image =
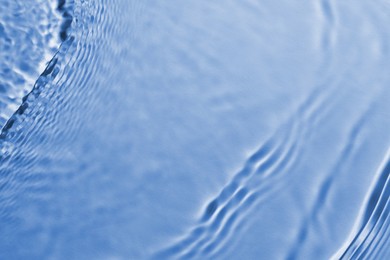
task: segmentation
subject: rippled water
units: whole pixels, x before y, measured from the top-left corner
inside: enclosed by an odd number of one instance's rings
[[[275,1],[233,0],[222,1],[34,0],[12,1],[0,0],[0,172],[0,259],[339,259],[390,259],[390,130],[390,66],[389,57],[390,31],[387,25],[390,19],[390,2],[386,0],[358,0]]]

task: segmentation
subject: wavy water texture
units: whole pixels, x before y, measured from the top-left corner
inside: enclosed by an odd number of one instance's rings
[[[342,167],[344,167],[344,162],[349,161],[353,158],[353,153],[357,151],[358,141],[362,134],[361,132],[365,125],[367,120],[374,109],[373,102],[368,105],[370,105],[356,121],[351,127],[347,135],[349,140],[344,143],[337,160],[333,166],[328,176],[326,176],[321,185],[311,207],[311,211],[302,219],[302,223],[300,225],[299,232],[295,242],[292,246],[290,252],[286,257],[286,259],[299,259],[298,255],[300,249],[300,245],[306,243],[308,238],[308,231],[314,224],[319,225],[319,218],[329,196],[330,191],[339,176],[333,173],[342,173]]]
[[[0,129],[16,110],[22,102],[22,98],[31,91],[35,82],[46,66],[46,64],[54,55],[58,48],[60,41],[58,34],[61,20],[60,14],[56,10],[56,1],[44,1],[29,0],[25,1],[2,1],[0,11],[0,66],[1,70],[0,75]]]
[[[35,72],[33,88],[26,91],[5,117],[0,143],[0,258],[81,259],[328,259],[337,251],[334,258],[387,258],[389,235],[388,188],[389,158],[382,159],[390,144],[389,87],[389,33],[386,27],[390,14],[386,1],[278,1],[187,1],[180,3],[173,1],[79,0],[71,1],[58,0],[51,9],[57,18],[51,37],[56,34],[58,44],[44,68]],[[372,171],[383,161],[378,172]]]
[[[255,152],[248,158],[243,167],[220,192],[218,196],[211,200],[206,207],[202,216],[195,227],[174,244],[156,253],[155,259],[177,257],[185,259],[190,258],[207,258],[222,257],[220,252],[225,252],[229,249],[223,245],[233,234],[237,235],[240,223],[245,217],[249,208],[264,199],[265,193],[271,195],[283,187],[283,183],[288,181],[288,175],[275,179],[278,175],[285,174],[292,171],[291,167],[296,163],[296,154],[300,153],[299,149],[302,136],[307,135],[307,128],[312,130],[323,115],[324,108],[334,101],[334,91],[339,85],[340,79],[336,78],[332,69],[335,65],[332,58],[337,39],[337,20],[332,2],[328,0],[319,1],[319,8],[324,20],[323,32],[321,39],[321,49],[324,56],[323,63],[319,65],[320,77],[324,77],[323,81],[318,84],[290,118],[291,122],[281,125],[281,131],[289,129],[288,133],[278,131]],[[353,159],[352,153],[356,150],[357,140],[362,138],[360,132],[375,109],[376,96],[368,105],[366,111],[352,125],[338,157],[331,168],[328,175],[322,182],[312,206],[311,212],[302,220],[295,244],[292,243],[290,252],[285,258],[290,259],[301,259],[298,255],[302,244],[304,244],[312,222],[319,222],[319,217],[333,183],[338,179],[335,173],[342,172],[341,168],[345,167],[345,162]],[[297,121],[304,126],[293,126]],[[351,70],[338,74],[342,76]],[[289,139],[283,139],[287,133]],[[280,140],[280,144],[276,143],[276,138]],[[263,192],[262,186],[266,187]]]
[[[14,107],[18,105],[20,106],[13,111],[11,110],[7,111],[10,113],[8,116],[4,114],[4,118],[6,122],[2,124],[0,137],[3,139],[16,120],[21,121],[25,119],[22,116],[25,111],[28,110],[29,104],[32,100],[37,98],[45,87],[51,83],[56,77],[59,71],[62,57],[68,50],[69,46],[74,39],[74,37],[68,37],[68,35],[73,18],[72,14],[73,12],[73,1],[58,0],[55,10],[58,11],[62,18],[62,20],[54,21],[50,21],[51,24],[59,24],[57,33],[61,41],[56,47],[52,47],[53,56],[48,63],[47,61],[46,67],[32,86],[29,85],[33,82],[24,82],[23,89],[23,96],[13,99],[13,103],[9,103],[8,106]],[[26,60],[23,52],[14,54],[25,62],[35,62]],[[9,87],[10,91],[15,91],[18,87],[14,85]],[[53,33],[46,36],[47,39],[54,38]],[[45,48],[51,47],[47,42]],[[29,36],[30,40],[34,40],[34,37]],[[38,43],[31,43],[32,47]],[[5,68],[6,70],[10,70],[9,68]],[[16,49],[15,52],[20,50]],[[30,51],[30,55],[33,55]]]
[[[390,197],[390,152],[388,152],[383,162],[378,171],[376,181],[366,204],[366,207],[362,215],[359,226],[354,238],[333,258],[342,259],[387,259],[390,255],[389,246],[390,206],[389,207]]]

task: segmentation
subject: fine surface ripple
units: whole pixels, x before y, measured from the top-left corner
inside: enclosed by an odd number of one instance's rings
[[[250,1],[195,1],[57,0],[0,1],[0,176],[0,259],[337,259],[386,259],[390,257],[389,171],[390,123],[389,55],[390,33],[387,27],[390,15],[389,2],[385,0]]]

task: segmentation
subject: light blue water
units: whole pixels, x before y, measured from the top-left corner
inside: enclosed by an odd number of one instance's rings
[[[0,112],[2,132],[0,138],[0,259],[360,259],[390,259],[390,179],[390,66],[389,43],[390,2],[386,0],[350,0],[280,1],[230,0],[224,1],[52,0],[0,1]]]

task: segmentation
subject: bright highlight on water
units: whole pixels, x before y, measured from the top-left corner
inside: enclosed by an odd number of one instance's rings
[[[0,259],[390,259],[390,52],[390,2],[386,0],[337,1],[333,0],[298,1],[244,0],[211,1],[65,0],[0,0]]]

